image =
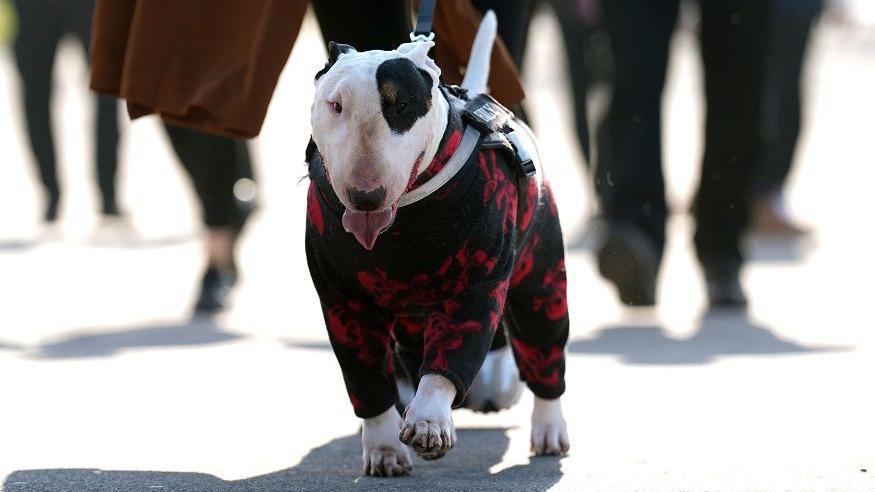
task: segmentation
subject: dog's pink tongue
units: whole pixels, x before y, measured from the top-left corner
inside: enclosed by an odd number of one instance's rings
[[[358,242],[367,250],[372,250],[378,235],[392,223],[395,213],[395,208],[393,207],[381,212],[357,212],[347,209],[344,213],[342,219],[343,226],[346,231],[353,234]]]

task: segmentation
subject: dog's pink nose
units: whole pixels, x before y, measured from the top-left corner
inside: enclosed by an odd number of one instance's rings
[[[359,211],[369,212],[377,210],[384,204],[386,197],[386,189],[382,186],[374,190],[366,192],[352,187],[347,188],[347,197],[354,207]]]

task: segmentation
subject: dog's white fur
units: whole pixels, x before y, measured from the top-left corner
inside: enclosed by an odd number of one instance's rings
[[[331,180],[334,191],[346,208],[354,209],[345,194],[348,186],[368,192],[383,186],[387,192],[383,210],[391,208],[405,191],[417,160],[422,155],[419,174],[435,156],[447,123],[448,104],[439,91],[440,70],[427,54],[434,42],[405,43],[393,51],[348,52],[341,55],[331,69],[316,81],[316,96],[310,112],[313,136]],[[432,108],[426,115],[418,119],[410,130],[402,134],[393,134],[382,114],[376,72],[381,62],[400,57],[407,57],[419,68],[428,72],[432,79]],[[339,103],[342,107],[342,113],[335,113],[332,103]]]
[[[405,191],[418,158],[422,154],[420,174],[434,157],[447,124],[448,103],[439,90],[440,70],[427,54],[434,42],[405,43],[393,51],[348,52],[341,55],[329,71],[316,80],[316,97],[311,109],[311,121],[314,141],[319,149],[336,195],[347,208],[352,208],[344,191],[351,186],[366,192],[384,186],[388,193],[383,210],[393,207]],[[425,458],[439,458],[454,445],[457,438],[450,409],[457,393],[455,387],[446,377],[430,374],[422,378],[416,393],[402,418],[393,407],[377,417],[364,419],[362,431],[363,471],[367,475],[394,476],[408,474],[412,467],[409,451],[401,442],[407,443]],[[400,57],[407,57],[419,68],[428,72],[432,79],[432,106],[426,115],[417,120],[410,130],[401,135],[393,134],[382,114],[376,75],[377,67],[384,61]],[[544,400],[536,397],[532,417],[531,448],[537,455],[566,453],[570,446],[560,400]],[[497,22],[491,10],[485,16],[475,40],[463,85],[472,96],[486,91],[490,58]],[[335,113],[333,102],[342,105],[342,113]]]

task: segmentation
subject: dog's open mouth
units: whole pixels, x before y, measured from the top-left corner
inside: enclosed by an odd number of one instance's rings
[[[358,242],[367,250],[372,250],[378,236],[383,232],[390,227],[396,215],[398,206],[397,200],[392,206],[385,210],[378,212],[359,212],[351,210],[348,207],[344,212],[342,219],[343,226],[346,231],[353,234]]]

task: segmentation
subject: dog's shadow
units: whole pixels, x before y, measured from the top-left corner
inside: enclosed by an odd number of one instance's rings
[[[367,491],[452,490],[504,491],[511,490],[547,490],[558,482],[562,475],[560,459],[555,457],[532,458],[527,465],[517,465],[493,474],[488,471],[501,460],[510,443],[505,428],[459,429],[459,442],[456,448],[441,460],[428,462],[416,458],[411,477],[389,478],[361,477],[361,442],[358,434],[336,439],[310,451],[298,465],[284,470],[241,480],[226,481],[214,476],[200,473],[145,471],[107,471],[91,469],[53,469],[16,471],[9,475],[0,490],[8,492],[30,492],[36,490],[48,492],[77,490],[83,492],[121,490],[196,491],[247,492],[289,490]]]

